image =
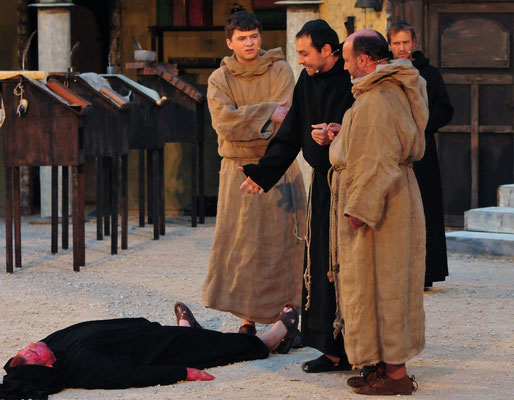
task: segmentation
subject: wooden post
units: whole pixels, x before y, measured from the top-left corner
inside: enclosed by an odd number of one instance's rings
[[[104,192],[104,181],[103,183],[104,176],[103,169],[103,165],[101,157],[95,157],[96,169],[96,214],[97,222],[96,220],[97,228],[97,240],[103,240],[103,220],[105,213],[105,199],[106,195]]]
[[[152,154],[152,150],[147,149],[146,154],[147,154],[146,159],[146,168],[147,172],[146,176],[147,182],[146,187],[147,191],[148,205],[148,223],[151,224],[153,223],[153,205],[154,203],[153,198],[152,183],[153,167]]]
[[[124,250],[128,248],[128,155],[122,155],[121,158],[121,230],[122,234],[121,241],[121,249]]]
[[[154,240],[159,240],[160,220],[160,207],[159,202],[160,198],[159,187],[159,157],[158,150],[154,149],[152,150],[148,150],[151,154],[152,173],[151,177],[152,197],[152,216],[153,224]]]
[[[13,167],[13,191],[14,213],[14,222],[15,260],[15,266],[20,269],[22,265],[21,256],[21,232],[20,209],[20,166]]]
[[[138,170],[138,184],[139,182],[138,191],[139,221],[139,226],[144,228],[145,224],[145,164],[145,150],[141,148],[138,152],[139,157]]]
[[[62,248],[64,249],[68,249],[69,235],[69,195],[68,191],[69,185],[69,168],[66,166],[62,166],[62,201],[61,205],[62,213]]]
[[[5,167],[5,224],[6,246],[6,273],[13,273],[13,235],[12,212],[12,167]]]
[[[162,148],[157,150],[159,155],[159,184],[160,206],[160,234],[164,236],[166,232],[165,225],[165,191],[164,168],[164,156],[165,158],[164,148]]]
[[[77,227],[79,238],[79,245],[78,249],[79,253],[78,257],[80,266],[85,266],[86,261],[85,254],[85,173],[85,169],[84,165],[80,165],[77,167],[78,183],[78,221],[79,225]]]
[[[51,253],[55,255],[58,251],[58,195],[58,166],[52,166],[51,169]]]
[[[78,228],[80,223],[79,194],[79,186],[80,188],[79,178],[78,167],[72,167],[72,213],[73,235],[73,269],[75,272],[79,272],[81,262],[79,249],[81,244],[80,241],[80,233]]]
[[[119,162],[118,157],[114,156],[109,158],[111,166],[111,177],[112,187],[110,191],[111,193],[111,254],[117,254],[118,238],[118,195],[120,191],[119,176]]]

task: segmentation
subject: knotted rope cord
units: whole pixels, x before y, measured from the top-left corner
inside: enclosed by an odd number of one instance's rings
[[[334,283],[336,303],[335,319],[333,323],[333,335],[335,340],[340,332],[344,334],[344,320],[341,316],[339,305],[340,292],[338,276],[340,266],[338,262],[338,256],[337,245],[338,243],[337,230],[339,196],[339,179],[333,181],[332,178],[334,172],[339,172],[346,168],[341,166],[332,166],[329,170],[327,177],[331,193],[330,216],[329,229],[330,227],[329,242],[329,266],[328,277],[329,281]]]
[[[307,213],[306,233],[305,238],[306,245],[307,261],[306,266],[303,277],[307,293],[306,297],[305,312],[309,309],[310,305],[311,293],[311,257],[310,253],[311,237],[311,226],[312,212],[311,208],[312,198],[312,190],[314,175],[314,169],[312,169],[311,174],[311,179],[308,192]]]

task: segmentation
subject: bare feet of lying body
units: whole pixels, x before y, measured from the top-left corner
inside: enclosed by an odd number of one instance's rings
[[[288,351],[294,338],[298,325],[299,315],[296,307],[291,304],[286,304],[280,314],[279,319],[268,331],[258,336],[266,345],[270,351],[274,351],[280,348],[286,349],[285,353]],[[183,303],[177,302],[174,308],[177,320],[177,325],[185,327],[202,328],[195,318],[190,309]]]
[[[267,332],[258,336],[266,345],[271,352],[287,353],[291,347],[298,325],[299,315],[296,307],[291,304],[286,304],[280,314],[279,319]]]

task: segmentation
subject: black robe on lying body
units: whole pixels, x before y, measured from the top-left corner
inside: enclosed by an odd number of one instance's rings
[[[269,354],[267,347],[258,337],[234,333],[223,333],[211,330],[172,326],[163,326],[156,322],[151,322],[143,318],[118,319],[83,322],[55,332],[42,340],[52,351],[57,359],[52,368],[43,366],[29,365],[14,367],[8,367],[10,359],[4,368],[7,373],[0,387],[0,399],[20,399],[24,398],[43,399],[66,388],[105,389],[118,389],[159,385],[167,385],[186,379],[187,372],[186,367],[201,369],[243,361],[266,358]]]
[[[341,335],[335,342],[333,338],[333,324],[336,308],[334,284],[328,281],[327,274],[329,267],[329,225],[330,191],[328,184],[327,175],[330,166],[328,154],[329,145],[320,146],[311,138],[312,124],[336,122],[341,123],[344,113],[352,104],[354,100],[351,91],[351,83],[349,75],[344,69],[344,62],[341,57],[330,71],[310,77],[303,69],[295,88],[291,107],[281,127],[268,146],[266,152],[257,165],[251,164],[244,166],[244,172],[266,191],[275,185],[302,149],[305,159],[314,170],[310,207],[312,214],[310,225],[311,235],[310,253],[311,261],[311,307],[305,312],[306,288],[303,289],[301,328],[303,344],[317,349],[324,353],[339,356],[345,358],[343,342]]]
[[[418,69],[420,74],[427,82],[427,90],[429,105],[429,118],[425,132],[426,146],[424,155],[422,159],[413,163],[413,167],[419,186],[424,208],[426,225],[426,256],[425,287],[431,287],[434,281],[444,281],[448,273],[447,254],[444,223],[441,182],[436,142],[434,135],[438,130],[449,123],[453,115],[454,110],[452,106],[441,74],[437,68],[429,64],[429,60],[419,50],[413,54],[413,65]]]

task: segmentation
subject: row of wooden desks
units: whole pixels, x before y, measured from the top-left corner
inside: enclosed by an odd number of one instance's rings
[[[52,203],[51,253],[58,253],[58,166],[62,167],[62,249],[68,248],[68,197],[69,175],[68,168],[72,168],[73,268],[76,272],[85,265],[84,164],[86,157],[96,158],[96,193],[97,239],[102,240],[104,235],[111,235],[111,253],[116,255],[118,240],[118,214],[121,213],[121,249],[128,248],[128,154],[131,149],[139,150],[139,226],[145,225],[145,203],[148,209],[148,222],[154,225],[154,240],[165,234],[164,148],[165,142],[184,142],[193,144],[195,148],[191,163],[192,194],[192,226],[204,222],[203,157],[203,110],[205,99],[201,93],[178,78],[169,75],[165,69],[157,69],[154,73],[142,72],[140,80],[144,86],[122,75],[72,74],[43,74],[36,72],[13,73],[6,77],[0,73],[0,92],[5,120],[1,128],[5,171],[6,268],[7,272],[13,272],[13,225],[14,229],[14,265],[21,268],[20,193],[19,169],[23,166],[51,166]],[[145,151],[147,160],[145,173]]]

